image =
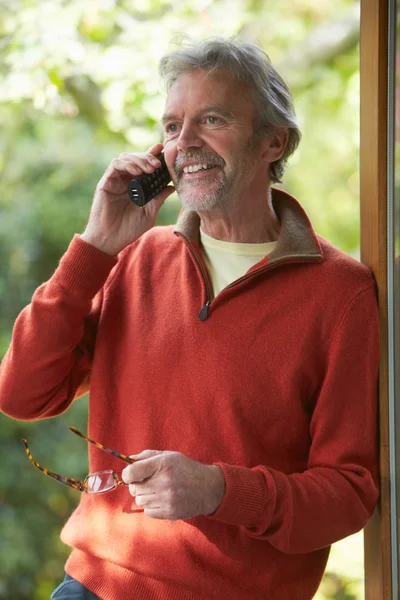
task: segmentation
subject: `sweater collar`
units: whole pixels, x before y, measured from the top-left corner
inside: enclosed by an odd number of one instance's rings
[[[280,232],[276,247],[268,256],[269,264],[287,259],[310,260],[321,260],[323,256],[322,249],[310,222],[304,210],[294,197],[284,191],[272,188],[272,202],[281,225]],[[183,209],[180,214],[174,230],[175,233],[183,235],[188,241],[200,245],[200,218],[195,211]]]

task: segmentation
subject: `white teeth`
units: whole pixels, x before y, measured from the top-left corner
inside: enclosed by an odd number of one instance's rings
[[[199,164],[195,165],[189,165],[183,168],[183,172],[186,174],[187,173],[193,173],[203,169],[206,170],[213,167],[213,165],[202,164]]]

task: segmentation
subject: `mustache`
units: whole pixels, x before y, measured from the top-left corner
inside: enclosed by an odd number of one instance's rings
[[[177,176],[179,176],[183,173],[182,166],[185,162],[190,161],[195,161],[199,163],[209,163],[218,166],[225,166],[225,161],[217,154],[206,150],[198,149],[200,150],[188,150],[179,154],[175,161],[174,166],[174,171]]]

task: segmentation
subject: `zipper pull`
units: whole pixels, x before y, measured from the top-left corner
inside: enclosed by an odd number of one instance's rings
[[[208,317],[208,309],[211,303],[210,301],[207,301],[203,307],[202,308],[198,316],[201,321],[205,321]]]

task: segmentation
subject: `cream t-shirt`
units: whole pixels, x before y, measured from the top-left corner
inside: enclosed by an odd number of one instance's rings
[[[215,296],[228,285],[241,277],[253,266],[272,251],[276,246],[277,242],[255,243],[236,243],[223,241],[215,239],[207,235],[200,228],[200,238],[202,246],[202,251],[211,280]]]

